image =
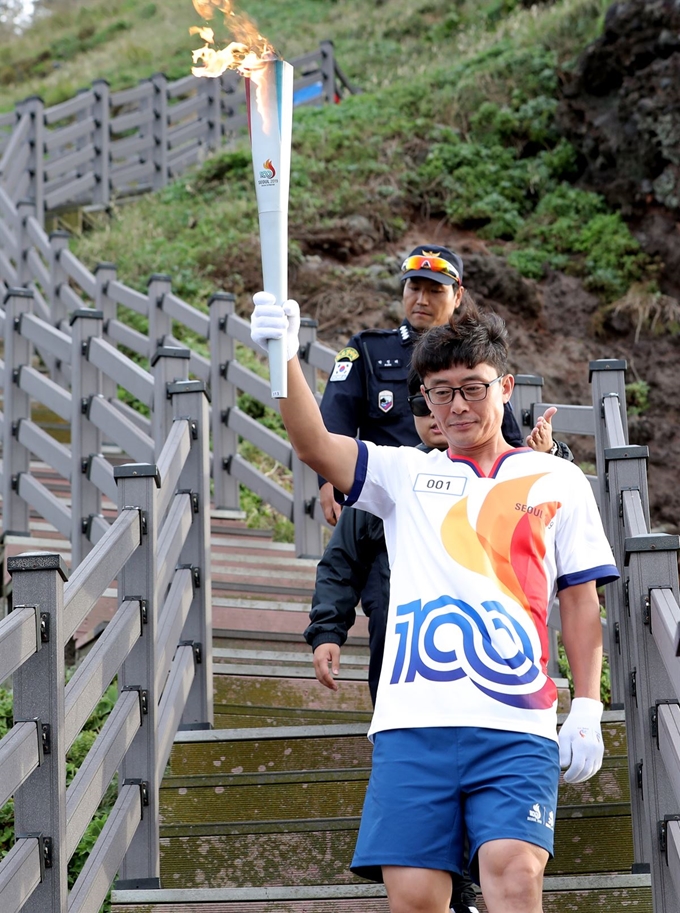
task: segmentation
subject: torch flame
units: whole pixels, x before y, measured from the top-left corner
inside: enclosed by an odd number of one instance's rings
[[[218,77],[228,69],[233,69],[245,76],[251,76],[264,62],[277,58],[276,52],[264,37],[260,35],[256,26],[245,14],[235,12],[230,0],[193,0],[195,11],[205,20],[212,19],[216,11],[223,13],[227,27],[235,40],[220,50],[214,49],[215,37],[213,29],[209,27],[190,27],[190,34],[198,34],[205,43],[204,47],[192,51],[193,64],[203,64],[192,68],[192,75],[199,77]]]

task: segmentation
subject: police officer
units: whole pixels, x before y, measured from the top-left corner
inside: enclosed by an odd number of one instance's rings
[[[432,327],[445,324],[463,299],[463,262],[459,255],[439,245],[420,245],[413,250],[402,264],[403,302],[405,317],[398,329],[369,329],[356,334],[338,354],[321,402],[322,417],[329,431],[388,446],[416,445],[420,443],[409,406],[407,383],[413,345],[419,334]],[[340,513],[331,485],[320,479],[320,500],[326,521],[335,526]],[[508,443],[519,446],[524,442],[512,411],[507,409],[502,431]]]

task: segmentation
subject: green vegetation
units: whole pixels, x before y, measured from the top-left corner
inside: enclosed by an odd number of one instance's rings
[[[333,229],[352,216],[364,216],[386,241],[398,241],[414,218],[430,216],[479,233],[523,275],[539,280],[549,268],[578,275],[601,298],[601,320],[635,288],[653,288],[654,270],[618,213],[611,212],[601,197],[573,187],[578,165],[575,150],[560,136],[556,123],[560,71],[570,67],[579,51],[600,32],[607,0],[558,0],[533,6],[521,0],[390,0],[381,6],[356,0],[243,0],[236,8],[256,16],[258,27],[289,60],[330,36],[343,69],[365,91],[334,106],[296,109],[290,207],[290,255],[293,265],[302,259],[296,237]],[[258,229],[249,149],[244,136],[158,193],[112,207],[110,215],[73,242],[74,251],[91,267],[102,260],[116,263],[121,280],[143,291],[151,273],[169,273],[175,293],[201,309],[215,289],[234,291],[244,313],[260,281]],[[199,21],[189,0],[139,4],[129,0],[45,0],[34,25],[8,46],[0,76],[0,104],[9,107],[18,98],[38,91],[49,105],[73,94],[84,83],[104,76],[116,90],[162,70],[173,80],[188,73],[193,39],[187,29]],[[283,434],[277,414],[241,397],[240,406],[255,418]],[[674,325],[672,312],[655,299],[657,309],[644,311],[659,326]],[[285,479],[285,473],[242,442],[242,454]],[[244,507],[252,523],[258,522],[259,499],[244,496]],[[229,39],[218,16],[213,22],[220,45]],[[289,526],[271,516],[277,536],[290,536]],[[144,332],[143,319],[130,312],[130,322]],[[383,262],[383,253],[375,253],[374,266]],[[263,370],[254,356],[251,369]]]
[[[92,745],[98,733],[102,728],[117,698],[117,686],[113,683],[106,691],[67,754],[66,763],[66,785],[70,784]],[[108,788],[93,819],[88,826],[70,862],[68,871],[69,887],[73,886],[114,804],[117,792],[117,786],[115,780]],[[14,846],[14,820],[13,799],[0,808],[0,859]],[[12,693],[4,688],[0,688],[0,739],[4,736],[12,726]],[[108,900],[102,909],[105,913],[110,907]]]
[[[494,241],[499,252],[526,277],[541,279],[547,267],[577,274],[605,303],[620,298],[633,282],[648,280],[652,266],[618,214],[609,211],[602,197],[572,187],[577,165],[575,150],[559,136],[555,121],[559,69],[569,66],[581,46],[597,34],[606,3],[594,0],[564,0],[531,9],[513,0],[478,3],[392,0],[389,17],[364,4],[345,2],[340,17],[337,3],[293,1],[257,4],[259,28],[280,40],[280,49],[289,57],[331,34],[344,70],[367,91],[333,107],[296,109],[291,187],[291,258],[297,259],[296,233],[328,229],[342,219],[363,214],[390,240],[398,239],[416,214],[440,217]],[[76,252],[91,264],[104,259],[115,262],[124,281],[142,288],[151,272],[170,272],[175,293],[198,305],[217,287],[249,294],[258,280],[257,264],[252,262],[259,245],[249,153],[245,139],[157,194],[115,210],[111,221],[77,241]],[[167,73],[178,76],[163,25],[173,3],[134,28],[142,35],[150,22],[159,29],[154,42],[155,63],[165,59]],[[190,21],[194,11],[182,9],[175,22]],[[301,21],[304,25],[305,47],[299,46]],[[183,70],[189,65],[187,36]],[[87,9],[104,11],[94,3]]]
[[[649,408],[649,400],[650,386],[645,380],[639,380],[625,384],[627,412],[629,416],[644,414]]]

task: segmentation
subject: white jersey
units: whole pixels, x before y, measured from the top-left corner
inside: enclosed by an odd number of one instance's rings
[[[474,461],[439,451],[424,452],[410,447],[393,448],[360,442],[354,487],[346,502],[383,518],[391,571],[390,599],[384,659],[370,734],[386,729],[445,726],[469,726],[523,732],[556,740],[556,687],[548,675],[547,612],[557,590],[593,580],[603,584],[619,577],[589,482],[579,468],[568,461],[524,448],[509,450],[500,457],[487,477]]]

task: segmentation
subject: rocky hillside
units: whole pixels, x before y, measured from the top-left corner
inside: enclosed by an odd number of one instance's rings
[[[544,375],[546,397],[567,402],[587,402],[589,359],[621,356],[629,362],[631,439],[650,446],[651,509],[656,527],[679,530],[680,492],[675,482],[680,440],[675,390],[680,322],[678,203],[680,116],[680,9],[676,0],[541,0],[382,0],[377,4],[358,0],[242,0],[263,27],[286,41],[279,49],[290,57],[321,37],[333,37],[340,62],[363,92],[331,107],[296,109],[290,211],[290,288],[307,314],[318,319],[321,338],[338,347],[359,327],[395,325],[400,318],[398,269],[401,257],[417,242],[440,242],[457,248],[466,260],[466,285],[481,301],[497,308],[507,319],[513,339],[515,369]],[[76,251],[88,264],[111,260],[124,280],[143,289],[151,272],[169,272],[176,293],[201,307],[217,287],[234,292],[244,315],[261,281],[250,153],[245,141],[231,146],[158,194],[112,210],[102,227],[74,241]],[[130,0],[77,0],[89,10],[102,41],[112,32],[103,17],[124,11],[126,27],[115,31],[115,42],[130,41],[145,28],[141,6]],[[163,46],[160,10],[150,3],[145,12],[159,39],[146,45],[145,68],[188,67],[188,50],[179,51],[179,37]],[[119,59],[113,40],[84,50],[90,68]],[[72,62],[62,62],[46,79],[53,92],[67,91],[62,76]],[[582,462],[593,459],[586,442],[574,440],[574,449]],[[33,59],[26,49],[14,48],[17,61]],[[181,0],[166,0],[164,15]]]
[[[453,246],[465,259],[465,284],[478,300],[497,309],[507,321],[513,341],[513,365],[518,372],[544,375],[546,398],[571,403],[589,401],[588,361],[604,357],[625,358],[630,371],[630,440],[650,447],[650,504],[655,528],[680,533],[680,490],[676,482],[680,463],[680,405],[676,390],[680,360],[680,49],[680,6],[673,0],[632,0],[613,4],[607,13],[602,35],[583,52],[574,68],[560,73],[559,129],[579,153],[575,186],[600,193],[625,216],[643,249],[654,259],[655,280],[633,284],[624,296],[603,306],[601,298],[589,290],[581,277],[550,268],[540,280],[526,279],[508,264],[501,240],[485,241],[472,231],[456,230],[446,220],[418,219],[396,243],[381,244],[369,220],[359,217],[313,237],[298,236],[305,256],[293,276],[293,290],[320,321],[320,335],[338,348],[353,330],[374,325],[395,325],[399,318],[399,282],[395,265],[413,244],[429,241]],[[384,268],[374,267],[375,279],[369,274],[378,249],[386,254],[394,272],[392,279],[385,278]],[[570,440],[579,461],[593,461],[594,454],[584,438]],[[356,267],[368,266],[368,276],[357,281]]]

